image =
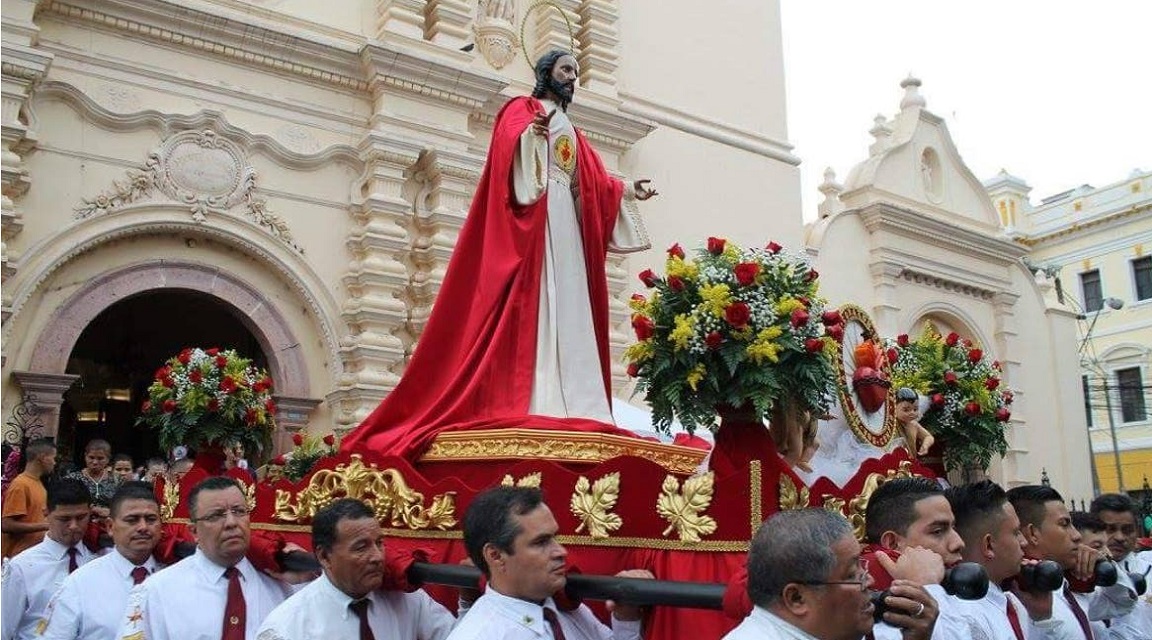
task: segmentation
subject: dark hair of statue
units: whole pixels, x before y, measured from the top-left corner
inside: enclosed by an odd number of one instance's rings
[[[553,49],[543,55],[537,60],[534,71],[536,81],[531,96],[538,99],[544,98],[550,92],[555,94],[562,110],[566,111],[570,101],[562,99],[552,76],[553,70],[558,60],[564,56],[574,56],[571,52],[560,49]]]
[[[465,546],[471,560],[485,575],[490,577],[490,570],[483,553],[485,545],[490,544],[511,555],[516,536],[521,532],[521,527],[513,517],[527,514],[543,504],[543,494],[538,488],[526,487],[506,487],[500,486],[478,494],[469,506],[464,516],[463,531]]]

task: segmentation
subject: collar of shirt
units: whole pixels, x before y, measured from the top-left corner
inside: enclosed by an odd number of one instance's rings
[[[117,575],[121,577],[131,579],[132,571],[138,566],[142,566],[146,568],[150,575],[156,572],[158,568],[158,564],[153,556],[150,554],[145,562],[141,565],[137,565],[127,558],[115,547],[112,552],[109,554],[110,558],[109,562],[113,563]]]
[[[1127,571],[1147,576],[1152,576],[1152,564],[1139,557],[1136,552],[1131,552],[1117,562]]]
[[[69,556],[68,551],[70,547],[68,547],[56,541],[49,536],[45,536],[42,542],[44,551],[52,558],[62,560],[66,560]],[[87,548],[80,542],[73,546],[78,550],[78,558],[84,558],[91,555]]]
[[[997,607],[1001,611],[1006,611],[1008,599],[1007,595],[998,584],[991,582],[990,581],[988,591],[984,600],[986,600]]]
[[[767,610],[759,606],[755,606],[752,612],[748,617],[756,626],[766,632],[765,637],[773,637],[788,638],[794,640],[816,640],[815,637]]]
[[[356,600],[367,599],[372,603],[371,610],[378,610],[380,606],[375,592],[370,593],[363,598],[353,598],[338,588],[331,582],[326,573],[322,573],[315,581],[316,587],[324,596],[334,602],[341,612],[341,619],[345,620],[354,615],[349,605]]]
[[[510,619],[540,635],[544,635],[546,631],[546,623],[543,616],[543,609],[547,607],[559,612],[552,598],[548,598],[542,605],[501,594],[488,584],[485,591],[484,596],[492,601],[496,610]]]
[[[209,584],[214,584],[219,581],[227,582],[223,575],[227,568],[210,560],[198,547],[194,555],[184,561],[191,561],[204,580]],[[243,583],[252,583],[257,577],[255,568],[246,558],[242,558],[240,562],[234,565],[239,571]]]

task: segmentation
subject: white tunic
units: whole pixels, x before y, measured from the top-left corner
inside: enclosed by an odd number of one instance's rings
[[[35,637],[44,617],[49,602],[68,576],[69,556],[67,547],[46,536],[41,542],[9,559],[4,565],[0,599],[2,610],[0,622],[2,640],[28,640]],[[81,567],[95,557],[80,543],[74,546],[79,551],[77,562]]]
[[[535,203],[547,192],[548,214],[537,328],[536,364],[529,414],[587,418],[614,425],[609,400],[605,393],[594,329],[580,225],[579,203],[571,195],[577,174],[575,129],[565,112],[549,100],[540,100],[546,111],[557,111],[550,121],[548,141],[534,133],[531,126],[521,135],[519,148],[513,163],[513,183],[515,198],[520,205]],[[622,253],[647,249],[650,243],[638,215],[626,208],[621,210],[608,245],[609,250]],[[632,188],[625,184],[625,198],[631,205]]]
[[[225,567],[213,563],[199,549],[195,554],[159,572],[130,592],[121,625],[120,637],[138,640],[217,640],[221,637],[223,616],[227,600],[228,582],[224,577]],[[241,575],[241,585],[246,605],[245,640],[254,640],[258,629],[265,618],[290,595],[290,587],[257,571],[246,558],[236,565]]]
[[[42,634],[43,638],[54,640],[112,640],[117,637],[129,593],[133,586],[132,572],[137,567],[117,550],[112,550],[107,554],[95,559],[68,576],[60,590],[54,596],[46,614],[47,625]],[[143,565],[152,575],[162,567],[150,555]]]
[[[1080,632],[1078,625],[1070,628],[1059,619],[1051,618],[1041,621],[1032,621],[1025,607],[1013,594],[1004,592],[997,584],[990,584],[986,597],[979,600],[955,600],[956,606],[965,616],[981,629],[989,640],[1017,640],[1007,616],[1007,607],[1010,603],[1017,615],[1025,640],[1047,639],[1052,640],[1075,640]]]
[[[1112,640],[1147,640],[1152,639],[1152,589],[1148,589],[1144,595],[1139,597],[1132,611],[1128,614],[1111,618],[1108,635],[1102,637]],[[1148,583],[1152,584],[1152,557],[1148,557],[1150,552],[1145,552],[1141,554],[1131,553],[1117,562],[1124,571],[1143,575]]]
[[[815,637],[787,622],[763,608],[756,606],[750,614],[734,629],[724,636],[722,640],[816,640]]]
[[[501,594],[489,585],[484,594],[474,602],[467,612],[463,612],[455,630],[448,636],[448,640],[548,640],[553,638],[550,628],[543,616],[544,606],[558,612],[558,619],[566,640],[640,640],[641,621],[623,621],[613,618],[611,629],[601,623],[587,606],[583,605],[571,612],[559,611],[550,597],[543,606]]]
[[[924,585],[930,595],[936,600],[939,613],[931,636],[933,640],[991,640],[977,621],[973,620],[957,603],[959,599],[946,593],[940,585]],[[903,637],[902,630],[886,623],[882,622],[874,626],[873,633],[875,640],[899,640]]]
[[[270,614],[261,626],[257,640],[323,640],[359,637],[359,617],[349,608],[352,598],[334,586],[326,575],[322,575],[285,601]],[[431,640],[445,640],[457,620],[452,614],[421,590],[412,593],[376,591],[368,596],[371,604],[368,610],[369,625],[377,639]]]

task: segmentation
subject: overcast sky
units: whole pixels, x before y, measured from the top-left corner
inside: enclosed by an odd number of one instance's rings
[[[982,182],[1004,168],[1032,185],[1032,201],[1087,183],[1098,187],[1126,178],[1135,167],[1152,170],[1152,2],[1144,0],[1110,0],[1050,2],[1020,0],[941,2],[922,0],[782,0],[789,135],[801,160],[804,219],[812,219],[821,196],[816,190],[826,165],[834,168],[841,183],[851,167],[866,157],[874,115],[893,116],[903,95],[898,83],[910,73],[921,79],[928,110],[943,117],[964,160]]]

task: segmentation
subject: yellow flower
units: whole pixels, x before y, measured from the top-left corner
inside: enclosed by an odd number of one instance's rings
[[[730,335],[737,340],[746,341],[752,338],[752,329],[750,326],[746,326],[740,329],[733,329],[730,331]]]
[[[746,354],[757,364],[762,364],[765,359],[773,363],[778,362],[778,353],[781,346],[773,341],[781,335],[783,331],[780,327],[775,325],[759,331],[756,338],[746,349]]]
[[[715,285],[707,285],[700,288],[700,296],[709,311],[717,317],[722,318],[724,317],[725,310],[732,302],[731,290],[727,284],[717,284]]]
[[[627,362],[632,362],[639,363],[651,358],[654,354],[654,347],[651,340],[644,340],[631,345],[624,351],[624,357]]]
[[[672,255],[667,261],[666,266],[666,271],[668,276],[677,276],[684,280],[688,280],[695,279],[698,274],[698,268],[694,263]]]
[[[695,328],[693,319],[685,314],[679,314],[674,318],[675,326],[669,336],[669,340],[675,344],[675,350],[679,351],[688,348],[689,342],[695,333]]]
[[[697,390],[697,386],[702,379],[704,378],[706,371],[704,364],[700,363],[695,366],[688,374],[686,380],[690,387],[693,391]]]
[[[778,302],[775,309],[779,316],[788,316],[796,309],[804,308],[804,305],[797,299],[789,297],[785,297]]]

